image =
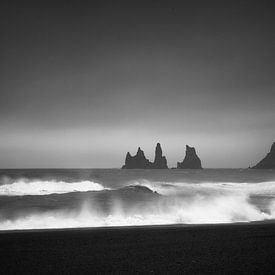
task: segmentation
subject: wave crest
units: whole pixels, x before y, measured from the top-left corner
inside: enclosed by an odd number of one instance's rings
[[[72,183],[61,181],[46,181],[34,180],[30,181],[22,179],[11,183],[0,185],[0,196],[16,196],[35,195],[39,195],[60,194],[74,192],[100,191],[105,190],[104,186],[100,184],[91,181],[87,181],[71,182]]]

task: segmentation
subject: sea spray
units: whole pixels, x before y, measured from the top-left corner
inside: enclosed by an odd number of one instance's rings
[[[24,214],[10,218],[2,218],[0,221],[0,230],[20,229],[57,228],[84,227],[115,226],[149,225],[168,224],[191,224],[224,223],[247,222],[269,220],[275,218],[275,209],[274,188],[268,183],[246,184],[240,183],[217,183],[219,184],[207,183],[195,184],[165,183],[161,188],[163,194],[159,195],[148,189],[149,184],[154,185],[156,184],[147,182],[147,187],[131,186],[115,190],[104,191],[104,194],[100,191],[88,195],[79,207],[72,209],[58,209],[51,211],[34,210]],[[268,196],[265,207],[265,211],[256,203],[252,203],[251,196],[258,196],[259,198]],[[66,195],[58,195],[60,200],[66,199]],[[173,186],[177,192],[171,192],[171,186]]]

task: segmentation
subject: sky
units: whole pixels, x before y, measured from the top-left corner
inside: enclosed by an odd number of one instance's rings
[[[103,1],[72,1],[46,2],[10,1],[1,4],[0,13],[1,42],[0,47],[0,168],[93,168],[122,167],[127,150],[134,154],[139,146],[144,150],[147,157],[152,160],[156,143],[160,142],[170,167],[175,167],[177,161],[182,161],[185,154],[185,144],[195,147],[204,168],[238,168],[256,164],[269,150],[275,139],[275,30],[274,3],[270,1]]]

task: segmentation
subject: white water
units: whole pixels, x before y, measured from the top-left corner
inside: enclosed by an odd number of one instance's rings
[[[115,226],[147,225],[168,224],[195,224],[218,223],[246,222],[253,221],[257,221],[269,219],[274,219],[275,215],[275,206],[274,201],[270,206],[270,213],[263,213],[255,207],[247,202],[244,197],[220,197],[210,201],[197,198],[189,204],[178,201],[171,202],[170,204],[164,203],[160,203],[150,208],[150,211],[144,212],[140,212],[135,209],[126,212],[118,207],[113,209],[109,215],[103,215],[93,211],[92,207],[85,205],[78,211],[69,212],[61,211],[55,211],[43,213],[36,213],[30,214],[24,217],[20,217],[14,220],[6,220],[0,222],[0,230],[23,229],[61,228],[84,227]]]
[[[12,220],[0,220],[0,230],[19,229],[56,228],[85,227],[112,226],[146,225],[167,224],[192,224],[244,222],[270,220],[275,218],[275,182],[244,183],[171,183],[140,181],[137,184],[145,186],[163,195],[158,199],[153,201],[153,197],[149,196],[146,207],[141,207],[134,204],[126,204],[126,202],[113,199],[111,209],[108,213],[104,213],[94,201],[90,199],[84,202],[81,208],[73,211],[58,210],[45,212],[33,212],[23,216],[22,215]],[[3,192],[10,195],[19,194],[19,189],[24,190],[25,194],[42,194],[42,192],[64,193],[65,191],[70,192],[76,188],[82,191],[99,190],[103,190],[103,186],[90,182],[69,183],[59,182],[34,182],[24,183],[19,182],[13,183],[8,192]],[[257,204],[253,204],[250,199],[251,196],[257,196],[260,204],[267,198],[268,198],[264,212]],[[27,185],[29,189],[24,188]]]
[[[70,183],[62,181],[40,181],[38,180],[30,181],[22,179],[11,183],[0,185],[0,196],[16,196],[35,195],[39,195],[60,194],[74,192],[100,191],[105,189],[101,184],[89,181],[85,181],[75,182]]]

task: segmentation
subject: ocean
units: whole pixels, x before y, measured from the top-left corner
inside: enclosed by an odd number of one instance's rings
[[[0,230],[59,228],[93,227],[180,224],[209,224],[263,221],[275,219],[275,170],[229,169],[177,170],[178,169],[160,170],[90,169],[1,169],[0,174]]]

